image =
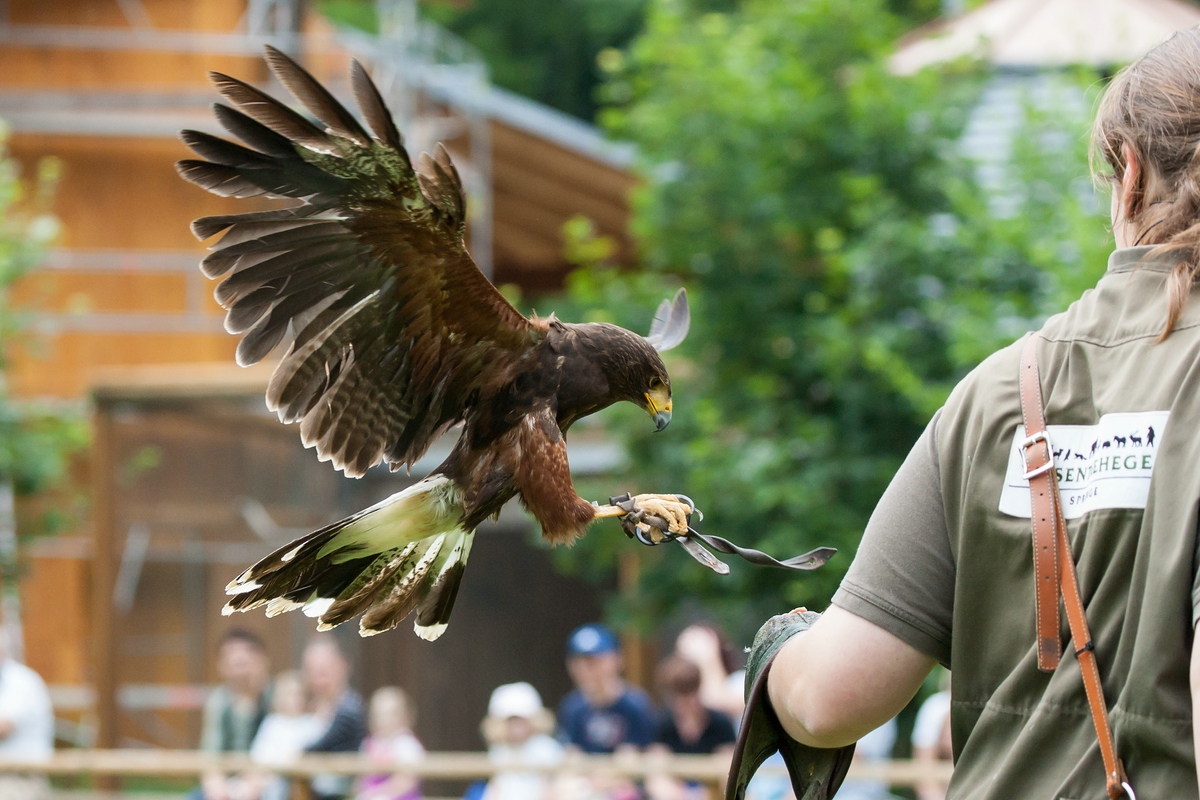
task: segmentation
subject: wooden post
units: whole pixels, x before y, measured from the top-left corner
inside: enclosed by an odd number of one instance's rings
[[[649,663],[651,656],[651,649],[643,637],[634,632],[621,632],[621,642],[626,678],[629,682],[648,690],[654,689],[649,685],[653,679],[653,666]],[[623,598],[628,600],[635,597],[640,575],[640,554],[637,549],[628,548],[619,555],[618,568],[618,589]]]
[[[119,746],[116,662],[116,631],[113,601],[115,574],[114,552],[117,526],[116,494],[115,425],[111,407],[98,399],[94,422],[94,441],[91,453],[91,466],[93,534],[91,568],[91,637],[92,669],[97,721],[96,748],[114,748]]]

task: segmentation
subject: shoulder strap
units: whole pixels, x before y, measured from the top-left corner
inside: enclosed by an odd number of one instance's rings
[[[1037,360],[1037,344],[1041,337],[1035,333],[1028,337],[1023,349],[1019,377],[1022,414],[1026,437],[1021,446],[1031,498],[1031,517],[1034,551],[1038,669],[1053,672],[1061,657],[1059,606],[1060,591],[1065,608],[1072,641],[1077,645],[1076,653],[1105,769],[1107,795],[1114,800],[1123,796],[1136,800],[1116,751],[1110,726],[1094,649],[1080,592],[1058,488],[1052,447],[1045,422]]]

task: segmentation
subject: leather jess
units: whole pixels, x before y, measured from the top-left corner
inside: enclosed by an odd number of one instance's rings
[[[1108,716],[1094,648],[1087,622],[1061,503],[1051,443],[1045,421],[1037,359],[1037,344],[1042,337],[1036,333],[1028,337],[1022,351],[1019,379],[1022,414],[1026,437],[1021,446],[1031,497],[1031,514],[1035,575],[1038,669],[1053,672],[1060,662],[1062,650],[1060,631],[1059,598],[1063,600],[1069,626],[1104,764],[1108,797],[1116,799],[1125,796],[1136,799],[1117,754]]]

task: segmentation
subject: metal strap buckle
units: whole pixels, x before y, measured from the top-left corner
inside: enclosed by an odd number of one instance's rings
[[[1023,460],[1026,451],[1035,444],[1039,442],[1044,442],[1047,449],[1047,463],[1024,473],[1023,478],[1028,481],[1032,478],[1054,469],[1055,465],[1052,450],[1052,444],[1047,430],[1043,430],[1026,437],[1019,445]]]
[[[1136,795],[1132,787],[1128,782],[1122,781],[1121,785],[1126,795],[1128,796],[1129,800],[1137,800]]]

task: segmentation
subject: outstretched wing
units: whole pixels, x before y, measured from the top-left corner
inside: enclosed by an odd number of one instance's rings
[[[394,467],[415,462],[436,436],[460,419],[490,372],[511,363],[541,338],[537,329],[501,296],[474,264],[464,246],[465,202],[460,176],[440,144],[434,158],[422,153],[420,175],[414,170],[388,109],[362,66],[354,62],[350,77],[370,133],[313,78],[285,54],[268,47],[266,59],[274,75],[323,124],[323,128],[257,89],[218,72],[209,75],[229,105],[215,104],[216,117],[243,145],[195,131],[184,131],[181,138],[202,160],[183,160],[176,165],[182,177],[220,196],[290,198],[301,201],[288,208],[196,219],[191,229],[202,240],[226,231],[200,266],[209,278],[224,277],[215,297],[227,311],[225,329],[242,336],[236,356],[242,366],[258,362],[283,342],[288,347],[270,382],[266,403],[285,422],[300,422],[302,441],[354,477],[384,459]]]

